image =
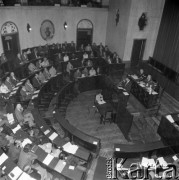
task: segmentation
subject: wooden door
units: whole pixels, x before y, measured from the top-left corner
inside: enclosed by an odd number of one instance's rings
[[[135,67],[139,65],[139,64],[143,59],[144,50],[145,50],[146,39],[135,39],[133,43],[133,45],[131,57],[131,67]]]

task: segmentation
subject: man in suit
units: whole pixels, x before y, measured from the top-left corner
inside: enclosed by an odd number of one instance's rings
[[[19,81],[16,77],[13,71],[12,73],[11,71],[10,76],[10,80],[13,85],[16,86],[16,85]]]
[[[154,82],[152,80],[152,76],[150,75],[148,75],[146,79],[143,81],[145,82],[147,87],[149,87],[153,88],[154,84]]]
[[[37,71],[37,67],[32,63],[30,63],[28,67],[28,68],[30,72],[31,73],[35,73],[33,72]]]
[[[144,73],[144,71],[145,70],[141,69],[140,68],[138,76],[138,80],[142,81],[142,79],[143,81],[146,77]]]
[[[7,86],[10,91],[12,91],[14,87],[15,86],[11,83],[10,78],[11,77],[7,76],[5,82],[6,87]]]
[[[23,101],[26,100],[27,100],[31,99],[32,95],[31,93],[27,91],[24,85],[23,85],[20,91],[21,96]]]
[[[52,66],[49,70],[50,76],[53,77],[56,75],[56,69]]]
[[[30,84],[30,80],[28,79],[25,84],[25,87],[26,91],[32,94],[33,94],[35,90],[31,83]]]
[[[34,88],[39,89],[41,85],[38,75],[39,74],[35,74],[34,78],[32,79],[33,87],[36,87]]]
[[[129,93],[130,93],[131,86],[131,82],[129,78],[127,77],[125,78],[124,78],[122,82],[119,83],[119,87],[121,87]]]

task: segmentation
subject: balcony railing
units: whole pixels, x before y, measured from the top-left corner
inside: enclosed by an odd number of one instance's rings
[[[3,6],[13,6],[17,5],[26,6],[52,6],[57,5],[61,6],[78,7],[94,7],[101,8],[102,6],[102,0],[0,0],[0,5]]]

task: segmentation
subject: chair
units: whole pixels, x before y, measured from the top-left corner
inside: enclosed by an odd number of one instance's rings
[[[156,103],[151,107],[153,108],[148,109],[148,112],[150,116],[157,116],[161,106],[161,99],[163,95],[165,89],[161,87],[160,87],[158,95],[158,100],[157,98]]]

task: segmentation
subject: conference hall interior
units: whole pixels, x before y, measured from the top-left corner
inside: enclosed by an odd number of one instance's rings
[[[0,53],[0,180],[76,180],[139,179],[175,179],[179,171],[179,67],[179,2],[175,0],[0,0],[0,28],[1,32]]]

